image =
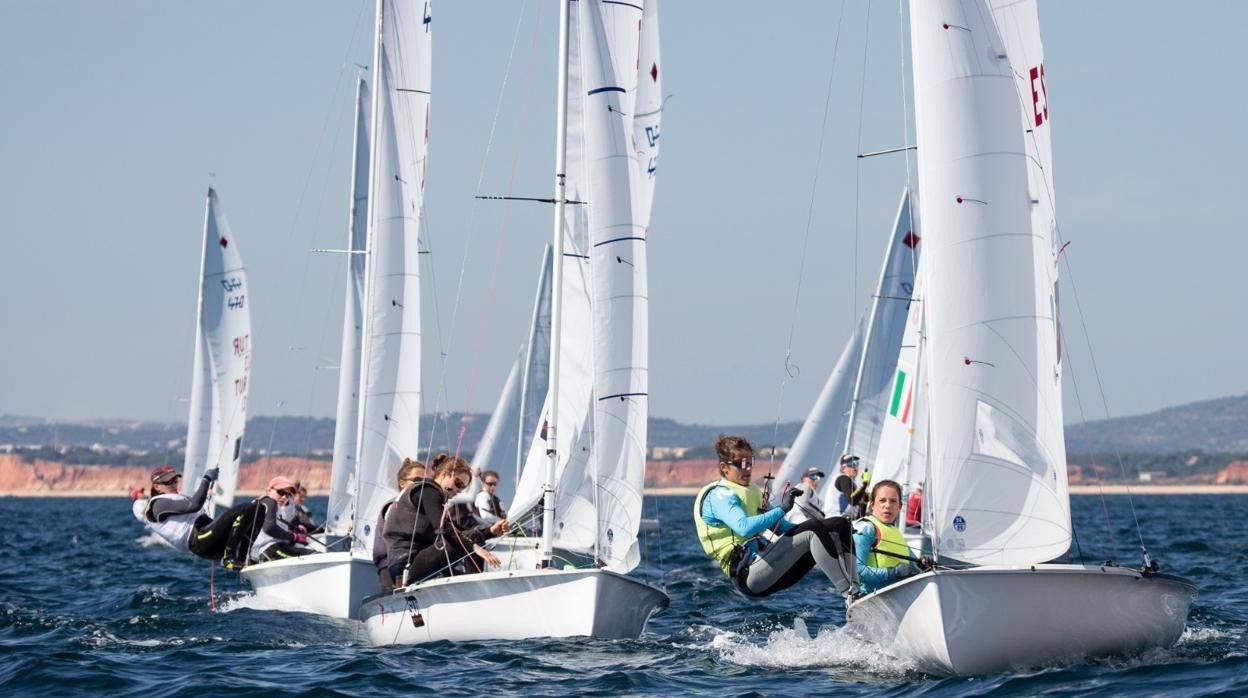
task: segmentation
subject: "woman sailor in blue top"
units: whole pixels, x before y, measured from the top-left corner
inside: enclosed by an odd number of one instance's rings
[[[781,507],[768,510],[759,488],[751,483],[754,450],[747,440],[738,436],[721,436],[716,443],[721,479],[704,487],[695,500],[694,516],[696,529],[705,552],[719,563],[739,591],[750,597],[768,596],[791,586],[817,565],[840,593],[850,597],[857,596],[858,584],[849,523],[842,517],[814,519],[795,525],[783,518],[801,492],[797,488],[786,491]]]

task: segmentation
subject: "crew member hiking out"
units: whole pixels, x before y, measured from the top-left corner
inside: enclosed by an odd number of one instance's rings
[[[152,471],[150,495],[143,517],[146,526],[178,550],[190,552],[200,557],[213,560],[219,558],[224,550],[231,530],[231,523],[245,505],[231,508],[215,519],[202,512],[208,495],[218,476],[218,468],[208,468],[195,492],[189,497],[177,491],[182,475],[166,464]]]
[[[695,527],[704,550],[730,578],[737,590],[749,597],[763,597],[788,588],[817,566],[841,594],[853,599],[858,593],[858,583],[849,522],[842,517],[817,518],[795,525],[783,519],[801,493],[800,488],[791,488],[782,495],[782,506],[767,511],[760,488],[751,484],[754,449],[744,437],[722,436],[715,442],[720,478],[704,487],[696,498],[693,512]]]

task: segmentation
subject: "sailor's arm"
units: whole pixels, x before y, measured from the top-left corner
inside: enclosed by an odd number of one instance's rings
[[[779,506],[761,514],[748,516],[737,495],[721,487],[707,494],[703,508],[703,519],[708,523],[719,522],[727,526],[738,536],[748,538],[755,536],[773,527],[777,522],[782,520],[785,512]],[[782,526],[782,532],[792,527],[791,523],[788,527]]]

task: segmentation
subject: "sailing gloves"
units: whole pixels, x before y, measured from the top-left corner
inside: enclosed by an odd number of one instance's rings
[[[790,511],[793,507],[797,498],[802,495],[802,490],[799,488],[790,488],[782,494],[781,507],[784,512]]]
[[[918,566],[921,571],[929,571],[935,567],[935,563],[929,556],[923,555],[917,561]]]
[[[209,469],[205,472],[203,477],[207,482],[211,483],[215,483],[219,476],[219,468],[214,467],[214,468]]]
[[[309,539],[306,527],[301,524],[295,526],[295,528],[292,532],[293,540],[296,544],[306,544]]]

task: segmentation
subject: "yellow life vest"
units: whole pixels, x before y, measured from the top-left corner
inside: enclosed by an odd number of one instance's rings
[[[858,520],[870,522],[875,527],[875,542],[867,558],[867,567],[886,568],[910,563],[911,551],[902,533],[895,525],[885,523],[871,514]],[[890,554],[877,554],[878,550]]]
[[[725,487],[739,498],[748,516],[752,516],[762,513],[762,493],[760,488],[754,485],[743,486],[722,478],[705,486],[695,499],[693,513],[696,531],[705,552],[719,563],[724,573],[731,576],[730,561],[734,548],[750,540],[736,535],[729,526],[707,524],[702,517],[702,506],[707,495],[716,487]]]

